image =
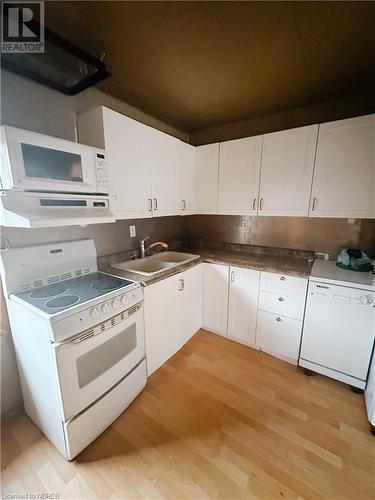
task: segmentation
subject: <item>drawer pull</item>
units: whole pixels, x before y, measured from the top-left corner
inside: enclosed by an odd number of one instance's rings
[[[282,318],[281,317],[277,317],[276,320],[277,322],[281,322],[282,320]]]
[[[286,277],[285,276],[281,276],[280,279],[281,281],[285,281],[286,279]]]
[[[283,302],[285,299],[283,297],[279,297],[278,301],[279,300],[281,302]]]

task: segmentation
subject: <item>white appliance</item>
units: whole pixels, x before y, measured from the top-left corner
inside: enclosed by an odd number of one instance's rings
[[[375,331],[375,283],[372,273],[356,272],[340,269],[332,261],[316,260],[313,266],[309,282],[299,361],[299,365],[303,367],[349,384],[354,388],[365,389],[373,347]]]
[[[69,224],[84,224],[104,222],[114,222],[114,218],[109,209],[109,200],[108,175],[105,150],[50,136],[7,126],[1,126],[1,170],[0,181],[2,209],[1,214],[1,225],[29,227],[59,226]]]
[[[372,360],[370,368],[366,387],[365,392],[365,399],[368,418],[371,426],[371,431],[375,436],[375,357],[373,352]]]
[[[26,413],[69,461],[81,451],[115,420],[146,385],[146,376],[143,306],[143,291],[139,284],[97,270],[95,245],[91,239],[67,243],[8,249],[1,252],[2,275],[19,369]]]

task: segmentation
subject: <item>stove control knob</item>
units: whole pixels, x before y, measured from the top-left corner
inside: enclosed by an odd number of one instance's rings
[[[94,308],[90,311],[90,315],[92,319],[99,319],[99,312],[98,308],[94,307],[96,308]]]
[[[360,298],[360,303],[364,305],[368,305],[372,303],[373,301],[373,299],[371,295],[362,295]]]
[[[114,299],[112,302],[112,306],[114,310],[115,308],[115,310],[119,308],[120,304],[120,303],[118,299]]]
[[[124,294],[121,298],[121,302],[125,305],[127,305],[129,301],[127,296],[125,295]]]
[[[105,303],[102,305],[102,309],[103,313],[107,314],[110,310],[109,304]]]

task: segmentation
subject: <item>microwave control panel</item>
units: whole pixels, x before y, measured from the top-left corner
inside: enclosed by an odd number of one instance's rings
[[[107,165],[105,151],[101,152],[95,152],[96,176],[97,192],[102,193],[107,193],[109,192],[108,169]]]

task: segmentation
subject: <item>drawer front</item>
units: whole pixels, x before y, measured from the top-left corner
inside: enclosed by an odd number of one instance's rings
[[[146,385],[146,362],[144,359],[122,382],[110,391],[98,401],[78,416],[63,424],[64,428],[66,443],[66,453],[69,460],[73,458],[85,448],[115,420],[136,397]]]
[[[261,310],[272,313],[289,317],[294,319],[301,320],[303,319],[305,300],[305,296],[302,294],[297,295],[284,293],[285,292],[275,293],[265,292],[261,291],[259,294],[259,301],[258,308]]]
[[[268,312],[258,311],[257,338],[261,351],[262,350],[290,362],[296,364],[298,358],[302,329],[302,321],[297,320],[276,315]]]
[[[307,287],[308,280],[304,278],[296,277],[292,276],[266,272],[261,272],[260,290],[273,292],[274,293],[279,293],[282,291],[287,292],[291,294],[300,294],[305,296]]]

